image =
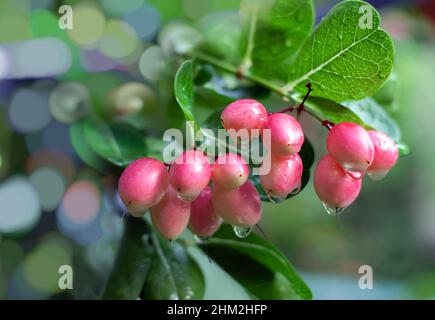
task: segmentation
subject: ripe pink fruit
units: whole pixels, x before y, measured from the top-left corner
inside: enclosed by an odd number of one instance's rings
[[[266,128],[271,130],[271,144],[270,148],[272,153],[287,156],[293,155],[299,152],[303,144],[304,140],[304,136],[302,128],[299,122],[293,117],[287,114],[283,113],[274,113],[269,116],[268,119]]]
[[[366,171],[373,161],[374,155],[374,145],[369,135],[365,129],[354,123],[343,122],[334,126],[330,131],[327,138],[327,148],[330,155],[347,171],[361,172],[362,173]]]
[[[201,192],[209,183],[212,173],[212,167],[209,162],[206,155],[202,151],[196,150],[188,150],[179,156],[171,166],[169,173],[169,179],[170,183],[181,199],[189,202],[195,200]]]
[[[270,196],[278,198],[285,198],[292,192],[300,188],[303,169],[303,164],[300,155],[296,154],[289,157],[273,156],[272,154],[271,163],[271,171],[266,175],[260,175],[260,182],[265,192]]]
[[[190,214],[190,203],[184,201],[179,199],[172,187],[169,187],[167,193],[159,203],[150,209],[153,224],[158,231],[166,238],[170,240],[176,239],[188,225]]]
[[[262,206],[259,194],[254,185],[249,181],[248,181],[239,188],[230,190],[219,186],[218,184],[214,184],[212,188],[212,203],[216,213],[222,217],[224,221],[235,226],[244,227],[251,227],[257,224],[261,218]]]
[[[228,130],[232,129],[237,131],[241,129],[245,129],[248,130],[249,137],[251,137],[251,129],[258,129],[260,133],[267,121],[268,113],[264,106],[259,102],[255,100],[251,99],[242,99],[234,102],[227,106],[224,110],[221,115],[221,121],[224,128]]]
[[[190,217],[189,226],[190,230],[195,234],[200,237],[210,237],[217,231],[221,224],[221,218],[216,214],[212,205],[212,193],[210,187],[206,187],[201,193],[197,199],[191,203],[191,213]]]
[[[396,163],[398,159],[399,155],[398,149],[396,143],[389,137],[384,133],[379,131],[371,131],[367,131],[374,145],[375,153],[373,162],[369,168],[367,172],[370,177],[374,180],[380,180],[385,177],[390,170]]]
[[[148,209],[158,203],[167,191],[169,178],[166,166],[161,162],[152,158],[141,158],[131,163],[123,172],[119,180],[118,187],[118,192],[122,201],[132,216],[139,217],[145,214]]]
[[[212,178],[214,182],[219,184],[222,187],[229,189],[234,189],[239,187],[244,184],[247,180],[249,176],[249,167],[245,160],[241,156],[237,154],[231,153],[226,154],[218,157],[213,165],[213,169]]]
[[[337,214],[354,202],[360,192],[362,184],[362,179],[355,179],[336,162],[331,155],[326,155],[319,161],[314,174],[314,187],[318,196],[323,203],[330,214]]]

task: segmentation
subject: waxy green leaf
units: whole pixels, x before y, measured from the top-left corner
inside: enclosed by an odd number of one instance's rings
[[[311,82],[314,89],[313,95],[330,99],[338,102],[348,100],[357,100],[365,98],[374,94],[388,78],[392,70],[394,50],[392,40],[389,34],[380,28],[380,16],[374,7],[362,1],[344,1],[334,7],[322,21],[315,31],[304,45],[290,70],[289,81],[284,88],[288,91],[295,91],[304,92],[306,83]]]

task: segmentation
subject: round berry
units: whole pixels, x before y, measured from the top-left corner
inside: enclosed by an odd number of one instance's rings
[[[380,180],[384,178],[391,169],[397,162],[399,155],[398,149],[396,143],[389,137],[384,133],[379,131],[375,131],[367,131],[374,145],[375,153],[373,162],[369,168],[367,172],[370,178],[374,180]]]
[[[238,131],[242,129],[248,130],[249,137],[252,137],[251,130],[258,129],[260,133],[267,121],[268,113],[264,106],[259,102],[255,100],[251,99],[242,99],[234,102],[227,106],[224,110],[221,115],[221,120],[223,127],[227,130],[233,130]]]
[[[304,136],[302,128],[299,122],[293,117],[287,114],[283,113],[273,113],[268,118],[267,125],[265,128],[270,130],[271,140],[271,144],[270,148],[272,153],[285,156],[290,156],[295,154],[299,152],[303,144],[304,140]]]
[[[167,191],[169,178],[166,167],[162,162],[152,158],[141,158],[131,163],[123,172],[119,180],[118,187],[118,192],[121,199],[131,215],[137,217],[143,216],[149,208],[153,206],[159,202]]]
[[[188,225],[190,214],[190,203],[180,200],[172,187],[169,187],[167,193],[159,203],[151,208],[150,211],[153,224],[158,231],[167,239],[172,240],[176,239],[184,230]]]
[[[232,189],[238,188],[242,185],[248,180],[249,174],[249,167],[245,160],[240,155],[232,153],[228,153],[218,157],[213,165],[213,169],[212,178],[214,182],[225,188]]]
[[[206,187],[201,193],[197,199],[191,203],[191,213],[190,217],[189,226],[190,230],[195,234],[200,237],[210,237],[217,231],[221,224],[221,218],[216,214],[214,209],[212,205],[212,193],[210,187]]]
[[[326,155],[319,161],[314,174],[314,187],[316,193],[327,209],[333,209],[338,213],[345,208],[354,202],[360,192],[362,184],[362,179],[357,179],[347,172],[335,161],[331,155]]]
[[[278,198],[286,198],[291,193],[300,188],[301,184],[301,179],[303,171],[303,164],[300,155],[296,154],[290,157],[272,156],[271,159],[271,168],[269,173],[265,175],[260,175],[260,182],[265,192],[270,196]]]
[[[212,203],[216,213],[222,217],[224,221],[235,226],[244,227],[251,227],[257,224],[261,218],[262,206],[259,194],[254,185],[249,180],[243,185],[236,189],[228,189],[221,187],[217,184],[214,184],[212,188]]]
[[[344,122],[334,126],[330,131],[327,138],[327,148],[329,153],[346,171],[365,172],[372,163],[374,158],[374,145],[369,135],[365,129],[354,123]]]
[[[179,156],[171,166],[169,173],[169,181],[179,197],[183,200],[191,202],[196,199],[204,188],[209,184],[212,173],[212,167],[209,162],[206,155],[202,151],[196,150],[188,150]]]

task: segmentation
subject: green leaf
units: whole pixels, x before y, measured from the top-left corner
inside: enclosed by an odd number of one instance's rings
[[[103,296],[104,299],[120,299],[129,300],[136,299],[140,296],[146,276],[153,260],[155,254],[155,250],[149,243],[151,230],[147,224],[143,219],[135,218],[128,216],[125,220],[125,228],[124,233],[112,271],[108,279]]]
[[[310,97],[305,104],[306,108],[308,109],[321,119],[330,121],[336,124],[343,122],[351,122],[356,123],[369,129],[371,128],[365,124],[360,117],[357,116],[354,112],[340,104],[330,100],[324,98],[314,97]]]
[[[242,239],[237,238],[229,225],[223,225],[214,237],[200,244],[200,248],[203,250],[236,280],[240,282],[250,292],[256,297],[260,299],[291,299],[295,298],[304,299],[312,299],[312,294],[309,288],[298,274],[285,256],[275,247],[270,243],[256,235],[252,233],[249,237]]]
[[[314,156],[315,158],[314,150],[310,142],[306,138],[299,154],[303,162],[303,172],[301,180],[301,187],[297,193],[293,193],[288,195],[286,199],[292,198],[300,193],[307,185],[309,181],[311,173],[310,172],[312,166],[314,162]],[[262,188],[259,176],[251,176],[250,178],[256,187],[260,195],[261,200],[265,202],[271,202],[272,200],[268,197],[266,192]]]
[[[156,253],[149,271],[146,278],[142,294],[142,299],[167,300],[180,300],[200,299],[203,297],[205,289],[205,283],[203,275],[198,265],[188,254],[185,247],[177,242],[169,242],[153,233],[153,243]]]
[[[87,119],[84,123],[84,134],[87,141],[93,150],[104,159],[118,166],[122,167],[126,166],[136,159],[147,156],[146,144],[144,139],[145,137],[137,130],[126,124],[115,124],[109,125],[102,121],[94,119]]]
[[[107,162],[97,154],[93,150],[89,143],[87,141],[85,137],[84,131],[84,127],[85,121],[81,120],[76,122],[70,126],[70,139],[73,146],[75,150],[84,163],[102,173],[107,173],[109,170],[109,166]]]
[[[377,92],[375,94],[372,98],[378,102],[387,112],[392,113],[397,112],[399,108],[399,95],[398,93],[400,89],[398,79],[396,74],[392,73],[381,89]]]
[[[194,118],[193,111],[194,89],[194,83],[193,64],[191,60],[187,60],[181,65],[176,74],[174,84],[174,91],[176,99],[185,117],[186,121],[190,121],[195,123],[195,127],[197,126]]]
[[[254,72],[258,74],[270,68],[270,64],[277,65],[296,54],[304,42],[312,31],[314,24],[314,10],[311,0],[242,0],[240,10],[243,22],[242,51],[246,57],[244,62],[249,68],[252,63]]]
[[[283,88],[288,91],[306,92],[305,84],[310,81],[314,87],[313,95],[330,99],[335,101],[356,100],[362,99],[372,95],[378,90],[390,75],[393,64],[394,49],[392,40],[388,33],[380,28],[380,16],[374,7],[362,1],[345,1],[335,6],[322,21],[316,30],[303,46],[290,71],[289,83]],[[371,14],[372,20],[372,28],[365,23],[370,21],[364,18]],[[360,14],[360,9],[368,9],[368,13],[363,11]],[[361,22],[367,28],[360,28]]]
[[[381,131],[385,133],[396,142],[399,142],[401,138],[401,132],[399,127],[395,121],[390,116],[373,98],[368,98],[363,100],[357,101],[347,102],[341,103],[346,107],[356,114],[366,125],[377,130]]]

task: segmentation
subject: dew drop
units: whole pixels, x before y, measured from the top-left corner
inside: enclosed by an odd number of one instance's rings
[[[301,190],[301,185],[299,185],[294,189],[292,190],[290,194],[293,195],[294,195],[298,194]]]
[[[358,180],[362,178],[363,177],[363,173],[355,171],[348,171],[347,174],[351,177]]]
[[[286,197],[275,197],[271,196],[268,192],[267,197],[272,203],[281,203],[286,200]]]
[[[376,172],[369,172],[368,175],[371,179],[375,181],[379,181],[385,178],[388,173],[388,171],[378,171]]]
[[[233,226],[233,230],[236,236],[240,238],[244,238],[248,237],[251,232],[253,228],[251,227],[245,227],[237,226]]]
[[[196,241],[203,242],[208,240],[209,238],[210,240],[210,236],[200,236],[195,234],[194,237]]]
[[[342,213],[345,209],[345,208],[332,207],[326,204],[327,203],[322,203],[327,213],[331,216],[337,216]]]

